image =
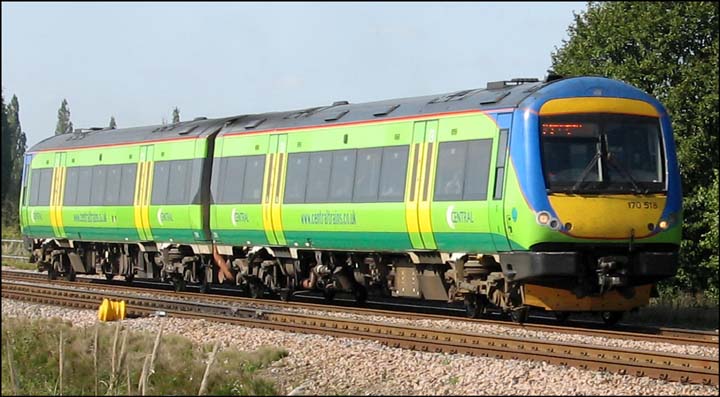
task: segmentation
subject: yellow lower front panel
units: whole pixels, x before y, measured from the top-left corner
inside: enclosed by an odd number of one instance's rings
[[[543,308],[552,311],[626,311],[648,304],[652,285],[650,284],[635,287],[635,293],[633,297],[629,299],[622,296],[619,292],[614,290],[606,293],[601,296],[589,296],[581,298],[577,298],[571,291],[535,285],[527,284],[523,286],[524,290],[524,304],[530,306]]]

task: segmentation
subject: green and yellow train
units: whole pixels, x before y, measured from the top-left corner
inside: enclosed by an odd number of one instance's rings
[[[647,304],[653,284],[676,273],[681,232],[681,188],[671,126],[666,110],[657,100],[624,82],[598,77],[576,77],[547,80],[523,79],[488,83],[488,87],[439,95],[354,104],[345,101],[297,111],[254,114],[124,129],[91,129],[48,138],[28,150],[23,173],[20,211],[22,231],[37,263],[52,278],[87,273],[170,280],[179,289],[192,282],[204,288],[219,283],[243,285],[253,297],[268,291],[286,298],[299,289],[321,290],[329,300],[337,290],[351,292],[359,302],[371,295],[465,302],[469,316],[477,316],[496,308],[523,322],[530,307],[566,315],[571,312],[599,311],[610,324],[624,312]]]

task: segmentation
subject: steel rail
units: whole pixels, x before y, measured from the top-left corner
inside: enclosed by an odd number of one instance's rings
[[[21,282],[2,282],[2,298],[27,300],[43,303],[69,305],[73,307],[96,308],[101,300],[108,297],[125,300],[129,314],[144,315],[159,311],[171,316],[227,322],[246,326],[374,340],[390,346],[432,352],[461,353],[492,358],[543,361],[553,364],[639,376],[643,376],[670,381],[711,385],[718,385],[718,361],[712,359],[675,354],[555,342],[538,339],[521,338],[377,323],[303,314],[229,307],[225,305],[193,303],[164,299],[148,300],[145,296],[84,291],[64,287],[38,285]]]
[[[160,296],[188,299],[193,300],[202,299],[207,301],[222,302],[234,305],[240,304],[258,306],[263,305],[285,309],[298,309],[346,313],[367,316],[385,316],[415,320],[445,320],[449,319],[487,325],[493,325],[542,332],[564,333],[605,338],[685,345],[691,344],[708,347],[718,347],[718,334],[714,332],[691,330],[667,329],[651,329],[651,333],[589,329],[569,326],[534,324],[526,323],[522,325],[505,321],[482,319],[454,318],[440,315],[413,313],[353,307],[337,306],[322,304],[291,302],[284,302],[276,300],[254,299],[236,296],[201,294],[193,292],[177,292],[164,290],[152,289],[153,293]],[[119,291],[146,293],[151,289],[147,287],[111,284],[103,280],[86,278],[78,278],[76,283],[64,281],[54,281],[54,283],[63,285],[79,285],[89,288],[96,288]],[[4,271],[3,278],[22,280],[47,280],[42,274],[22,272]]]

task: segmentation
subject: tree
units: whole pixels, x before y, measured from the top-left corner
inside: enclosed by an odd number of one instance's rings
[[[7,118],[6,109],[4,102],[4,94],[0,96],[1,127],[1,146],[0,148],[2,152],[1,165],[2,188],[0,190],[0,203],[5,203],[6,196],[8,195],[9,179],[11,175],[12,167],[12,145],[10,130]]]
[[[178,107],[174,107],[173,112],[172,119],[172,123],[176,123],[180,122],[180,112]]]
[[[11,175],[8,181],[9,185],[8,191],[11,196],[7,199],[12,205],[11,209],[16,210],[19,197],[22,171],[23,167],[23,162],[26,146],[26,136],[22,129],[19,114],[20,108],[17,96],[13,95],[10,104],[7,105],[6,114],[8,126],[10,130],[11,154]]]
[[[678,277],[671,281],[674,287],[705,290],[715,299],[718,294],[718,138],[718,4],[710,2],[589,2],[585,11],[575,15],[575,22],[568,28],[569,37],[552,55],[553,70],[564,76],[588,74],[596,74],[618,79],[639,87],[660,100],[669,112],[672,122],[682,178],[684,199],[684,223]]]
[[[109,128],[111,129],[115,129],[117,128],[117,124],[115,119],[112,115],[109,124]]]
[[[58,119],[55,132],[55,135],[67,134],[73,132],[73,125],[70,119],[70,112],[67,100],[64,98],[58,111]]]

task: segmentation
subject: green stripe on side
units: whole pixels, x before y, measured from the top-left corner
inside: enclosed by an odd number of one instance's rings
[[[213,239],[218,243],[225,245],[230,245],[241,246],[248,245],[248,240],[250,245],[269,245],[265,230],[253,230],[221,229],[213,229]]]
[[[307,248],[306,243],[310,243],[310,247],[328,249],[365,250],[382,251],[404,251],[413,249],[407,232],[324,232],[314,231],[310,232],[285,230],[285,235],[289,247]]]

